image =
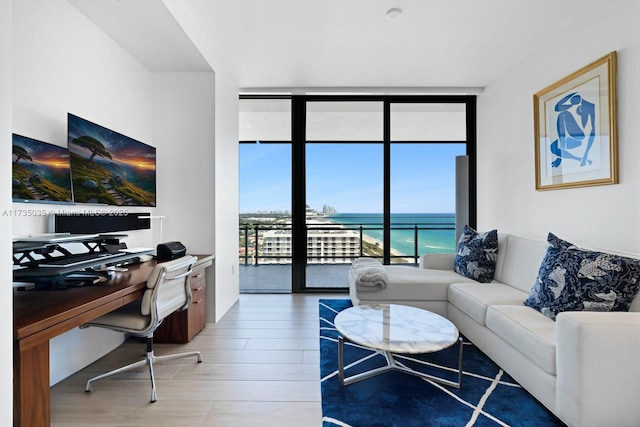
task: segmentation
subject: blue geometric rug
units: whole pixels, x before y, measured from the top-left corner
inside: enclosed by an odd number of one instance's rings
[[[339,384],[337,368],[337,333],[333,321],[337,313],[351,306],[351,300],[321,299],[319,304],[320,320],[320,351],[323,427],[381,427],[472,426],[476,427],[495,426],[533,427],[564,426],[560,421],[477,348],[469,343],[464,346],[462,387],[458,390],[400,372],[389,372],[345,386]],[[427,355],[397,355],[396,360],[411,368],[455,381],[459,347],[455,345],[447,350]],[[355,344],[345,342],[345,377],[386,364],[384,356]],[[361,359],[366,361],[352,367],[348,366]]]

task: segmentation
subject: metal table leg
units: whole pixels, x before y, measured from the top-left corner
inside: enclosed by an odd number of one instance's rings
[[[392,353],[384,351],[378,352],[385,356],[387,362],[385,366],[377,368],[347,377],[345,377],[344,358],[344,342],[346,338],[340,335],[338,338],[338,372],[340,384],[344,386],[390,371],[395,370],[416,376],[423,379],[432,381],[441,384],[459,389],[462,384],[463,368],[463,339],[459,337],[458,368],[458,381],[452,381],[436,376],[420,372],[414,370],[398,364],[394,358]]]

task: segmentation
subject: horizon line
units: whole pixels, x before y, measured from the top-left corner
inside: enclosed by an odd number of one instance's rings
[[[390,215],[455,215],[455,212],[395,212]],[[383,215],[383,212],[337,212],[329,214],[318,212],[319,214],[327,216],[334,215],[345,214],[368,215]],[[280,211],[274,210],[276,211],[250,212],[240,212],[239,215],[256,214],[263,215],[268,214],[291,215],[290,211]]]

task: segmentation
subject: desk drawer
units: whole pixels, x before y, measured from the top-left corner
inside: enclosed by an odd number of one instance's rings
[[[200,274],[193,274],[191,282],[192,301],[187,313],[188,321],[187,333],[190,340],[200,331],[206,326],[206,283],[204,275],[204,270],[200,270]]]
[[[161,343],[187,343],[199,332],[206,326],[206,290],[205,269],[193,270],[190,281],[192,300],[190,306],[184,311],[180,312],[176,312],[166,318],[154,334],[154,342]]]

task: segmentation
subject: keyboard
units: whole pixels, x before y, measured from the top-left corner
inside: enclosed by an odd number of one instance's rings
[[[112,258],[122,257],[123,253],[118,253],[101,252],[97,253],[78,254],[58,259],[44,261],[38,264],[39,267],[55,268],[66,267],[71,267],[85,263],[89,261],[99,261],[100,263],[105,262]]]

